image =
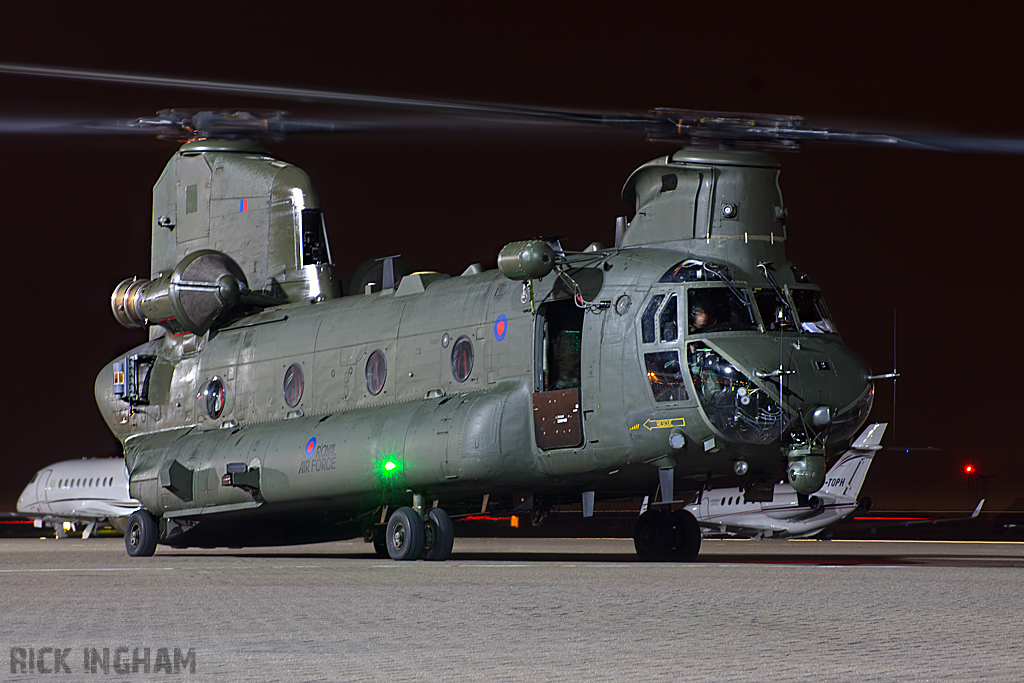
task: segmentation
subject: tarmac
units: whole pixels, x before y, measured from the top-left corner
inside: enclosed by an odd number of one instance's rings
[[[121,538],[0,539],[0,647],[1,680],[392,681],[626,681],[1024,681],[1024,543],[801,541],[705,541],[698,561],[687,564],[638,562],[627,539],[457,539],[451,561],[401,563],[378,559],[362,541],[267,549],[207,550],[159,548],[152,558],[128,558]]]

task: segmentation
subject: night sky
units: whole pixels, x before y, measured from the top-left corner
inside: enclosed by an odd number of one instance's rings
[[[823,12],[824,4],[624,3],[612,12],[587,3],[578,12],[520,3],[487,3],[487,12],[449,3],[330,3],[324,12],[283,2],[276,12],[219,13],[199,4],[125,11],[43,3],[39,10],[6,8],[0,61],[577,110],[642,112],[654,106],[802,115],[819,124],[1024,137],[1020,36],[1024,11],[1003,3],[975,3],[952,12],[935,4],[859,3]],[[893,311],[897,310],[898,401],[885,446],[939,446],[943,451],[882,452],[863,490],[879,509],[969,510],[983,487],[995,512],[1024,494],[1017,421],[1024,416],[1020,342],[1024,158],[914,152],[826,144],[783,156],[782,188],[789,211],[787,256],[821,285],[844,340],[879,373],[893,369]],[[6,353],[0,510],[14,510],[16,496],[33,472],[54,460],[121,453],[92,401],[94,377],[108,361],[145,339],[143,333],[122,328],[110,315],[109,293],[125,277],[148,275],[151,187],[176,145],[146,137],[0,136],[3,188],[0,221],[5,236],[3,326]],[[272,153],[305,169],[318,184],[340,280],[368,258],[400,253],[414,267],[458,274],[473,261],[492,268],[501,245],[541,234],[564,234],[567,249],[581,249],[594,240],[612,244],[615,216],[631,213],[618,194],[630,171],[674,146],[646,142],[641,134],[544,130],[431,132],[293,139],[272,145]],[[0,115],[139,117],[164,108],[281,109],[308,116],[337,114],[330,106],[1,75]],[[872,421],[892,421],[893,386],[879,381]],[[964,462],[974,462],[982,479],[967,483],[959,472]]]

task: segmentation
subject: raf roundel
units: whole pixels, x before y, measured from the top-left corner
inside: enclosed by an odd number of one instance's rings
[[[312,437],[308,442],[305,449],[307,458],[312,456],[316,449],[316,437]]]
[[[494,327],[494,336],[496,341],[502,341],[506,336],[508,325],[507,317],[503,314],[502,314],[497,317]]]

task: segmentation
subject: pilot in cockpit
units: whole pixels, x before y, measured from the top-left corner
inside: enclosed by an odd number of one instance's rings
[[[698,299],[691,302],[689,321],[689,330],[691,334],[703,331],[707,331],[718,322],[710,306]]]

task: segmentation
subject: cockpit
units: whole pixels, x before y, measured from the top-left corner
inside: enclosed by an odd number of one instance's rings
[[[782,361],[777,357],[743,371],[726,356],[727,340],[741,333],[769,336],[784,334],[799,348],[804,335],[830,336],[838,334],[820,290],[794,268],[794,282],[781,285],[772,275],[760,283],[734,282],[728,266],[688,259],[673,266],[659,280],[640,316],[641,355],[656,404],[669,404],[696,398],[713,426],[729,438],[748,443],[767,444],[778,438],[797,416],[779,402],[780,381],[767,376],[772,368],[779,368]],[[778,370],[776,374],[791,374],[792,370]],[[757,381],[747,373],[757,374]]]

